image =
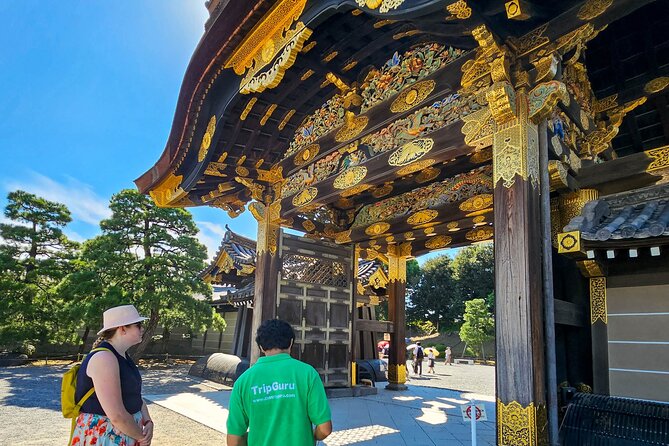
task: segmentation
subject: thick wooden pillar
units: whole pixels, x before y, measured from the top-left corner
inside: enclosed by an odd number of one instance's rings
[[[610,395],[609,378],[608,339],[608,323],[606,295],[606,277],[592,277],[589,279],[590,299],[590,304],[593,372],[593,392],[598,394]]]
[[[277,223],[273,222],[270,210],[260,202],[255,202],[250,205],[249,209],[258,222],[256,257],[255,284],[254,293],[254,303],[251,332],[251,345],[250,364],[254,364],[257,360],[261,353],[255,339],[257,329],[263,321],[277,317],[276,316],[277,288],[278,284],[280,227]]]
[[[491,111],[497,123],[493,139],[496,321],[497,379],[497,444],[503,446],[546,444],[547,432],[542,289],[542,241],[541,237],[538,136],[537,126],[528,119],[528,98],[523,88],[515,93],[507,82],[502,82],[499,89],[493,84],[489,98]],[[500,109],[504,101],[491,102],[493,98],[506,97],[507,110]]]
[[[407,373],[406,366],[406,351],[405,334],[406,326],[405,303],[406,281],[406,262],[411,253],[411,246],[408,242],[400,245],[389,245],[387,256],[388,260],[389,280],[387,287],[388,293],[388,315],[394,326],[394,330],[391,334],[390,347],[388,362],[388,384],[385,389],[394,390],[406,390],[407,386],[405,385]]]

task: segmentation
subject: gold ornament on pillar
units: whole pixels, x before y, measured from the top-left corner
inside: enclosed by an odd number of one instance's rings
[[[545,405],[536,405],[532,402],[526,407],[515,401],[505,404],[499,398],[497,401],[497,425],[498,439],[497,444],[501,445],[526,446],[537,446],[546,444],[545,419]]]
[[[591,315],[591,324],[595,324],[599,319],[605,324],[608,324],[607,313],[606,290],[606,277],[594,277],[590,279],[590,293]]]

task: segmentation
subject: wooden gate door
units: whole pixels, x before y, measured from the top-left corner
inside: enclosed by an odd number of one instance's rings
[[[291,324],[297,334],[292,356],[314,366],[320,375],[326,387],[345,387],[351,385],[350,367],[352,332],[352,318],[354,303],[353,259],[354,255],[352,248],[286,234],[282,230],[280,246],[281,265],[277,301],[277,316]]]

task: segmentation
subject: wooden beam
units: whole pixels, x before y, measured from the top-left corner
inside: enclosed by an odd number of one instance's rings
[[[579,305],[566,301],[558,299],[554,299],[555,315],[555,324],[568,325],[578,327],[582,327],[586,326],[585,319],[586,321],[586,315],[584,309]]]
[[[377,333],[394,333],[394,323],[390,321],[380,321],[361,319],[356,319],[355,323],[356,331],[369,331]]]

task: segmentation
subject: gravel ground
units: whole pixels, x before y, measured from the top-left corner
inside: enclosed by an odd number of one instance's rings
[[[66,366],[28,366],[0,368],[0,445],[65,445],[69,434],[69,420],[64,419],[60,412],[60,381],[63,373],[67,370]],[[157,446],[186,445],[225,445],[225,435],[188,418],[155,404],[148,404],[149,410],[156,425],[153,444]],[[168,368],[156,368],[142,371],[145,394],[165,394],[187,392],[211,391],[216,389],[187,377],[188,366],[181,365]]]
[[[43,366],[29,365],[0,369],[0,445],[65,445],[69,434],[69,422],[63,418],[60,412],[60,380],[67,367],[63,365]],[[495,389],[494,367],[475,365],[457,365],[447,366],[442,363],[435,364],[436,375],[426,375],[427,367],[425,362],[423,375],[419,377],[410,376],[408,384],[413,385],[446,388],[475,394],[476,398],[494,401]],[[151,402],[148,406],[156,425],[153,444],[157,446],[196,445],[225,445],[225,436],[219,432]],[[156,367],[142,371],[145,394],[167,394],[218,390],[223,387],[210,383],[200,382],[187,376],[188,365],[177,365],[168,368]]]

